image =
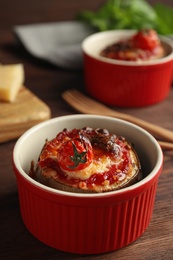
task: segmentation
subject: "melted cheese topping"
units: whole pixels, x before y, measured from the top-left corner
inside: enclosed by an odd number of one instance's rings
[[[138,180],[142,177],[137,175],[140,171],[140,164],[137,155],[129,143],[127,143],[125,139],[115,139],[116,148],[113,147],[114,142],[113,138],[103,138],[103,135],[96,134],[96,139],[92,139],[93,143],[92,149],[93,155],[92,159],[89,164],[84,167],[77,167],[71,168],[68,159],[73,156],[69,152],[69,146],[65,142],[65,152],[59,149],[64,142],[70,138],[68,136],[60,136],[60,138],[54,139],[46,143],[40,155],[40,158],[36,172],[37,180],[47,185],[61,190],[72,189],[76,189],[88,191],[101,192],[119,189],[126,185],[130,184]],[[61,154],[65,157],[65,164],[67,159],[67,167],[62,164],[61,166],[58,155]],[[97,146],[98,137],[102,138],[98,144]],[[83,160],[79,164],[83,165]]]
[[[109,171],[110,167],[114,165],[115,164],[117,165],[121,163],[123,160],[120,155],[120,157],[118,159],[114,160],[108,156],[103,156],[99,158],[97,159],[99,160],[93,160],[91,164],[89,166],[82,170],[76,171],[67,171],[63,170],[64,173],[66,174],[67,178],[73,178],[82,180],[86,180],[90,178],[93,174],[98,173],[103,173]],[[128,175],[120,171],[117,175],[119,180],[122,181],[126,178],[126,181],[132,177],[135,171],[136,173],[138,166],[136,162],[136,158],[134,153],[131,150],[130,152],[130,156],[132,161],[131,165],[132,165],[128,173]],[[56,171],[49,167],[49,168],[46,167],[42,169],[42,172],[45,177],[56,177],[58,173]],[[105,187],[110,185],[108,180],[101,184]],[[55,160],[56,162],[56,158],[55,157],[51,157]]]
[[[121,162],[121,158],[120,158],[117,160],[116,161],[111,159],[111,158],[107,156],[103,156],[101,157],[97,159],[99,160],[93,160],[89,166],[81,170],[77,171],[67,171],[63,170],[67,175],[70,178],[78,178],[82,180],[86,180],[87,179],[91,176],[96,173],[100,173],[107,172],[112,165],[116,163],[117,164]]]

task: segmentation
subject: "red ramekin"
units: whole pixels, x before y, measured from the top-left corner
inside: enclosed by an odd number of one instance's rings
[[[163,158],[162,150],[154,137],[140,127],[125,121],[108,117],[93,115],[71,115],[48,120],[33,127],[21,136],[16,143],[13,152],[13,164],[18,186],[21,215],[27,229],[39,240],[47,245],[60,250],[73,253],[86,254],[95,254],[108,252],[122,248],[130,244],[143,234],[150,222],[152,216],[157,186],[159,176],[162,170]],[[28,176],[31,160],[37,161],[39,154],[46,139],[52,139],[61,131],[65,128],[71,129],[76,128],[81,128],[86,126],[97,128],[106,128],[111,132],[126,137],[127,140],[133,144],[141,162],[144,178],[139,182],[126,188],[116,191],[94,194],[83,194],[61,191],[51,188],[39,183]]]
[[[125,107],[142,107],[155,104],[162,101],[168,96],[172,82],[173,68],[173,41],[167,37],[159,36],[163,45],[167,51],[167,55],[164,57],[159,59],[147,61],[130,61],[114,60],[100,56],[100,52],[106,47],[112,44],[131,37],[137,31],[131,30],[114,30],[112,31],[108,31],[96,33],[88,37],[83,41],[82,46],[84,61],[84,78],[86,91],[93,97],[106,104],[114,106]]]

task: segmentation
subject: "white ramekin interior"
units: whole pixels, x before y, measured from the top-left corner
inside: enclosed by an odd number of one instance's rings
[[[96,59],[107,63],[132,66],[137,66],[135,65],[141,66],[152,65],[161,64],[169,61],[173,59],[173,44],[172,40],[167,37],[163,36],[159,36],[163,44],[167,50],[169,54],[166,56],[160,59],[153,60],[147,61],[122,61],[118,60],[110,59],[103,57],[99,54],[102,50],[108,46],[124,39],[127,39],[134,35],[136,31],[134,30],[111,30],[109,31],[99,32],[87,37],[82,43],[82,49],[84,53]]]
[[[159,145],[153,136],[141,128],[135,125],[125,121],[119,119],[102,116],[94,115],[69,115],[48,120],[33,127],[23,134],[17,141],[14,148],[13,153],[13,161],[15,166],[20,174],[28,181],[33,185],[35,185],[44,190],[50,192],[61,194],[68,196],[92,197],[101,196],[105,196],[109,195],[116,193],[121,193],[127,190],[131,190],[147,182],[153,178],[157,174],[161,167],[163,159],[162,151]],[[126,137],[127,140],[132,143],[139,156],[143,169],[145,169],[145,174],[147,175],[143,180],[138,183],[131,186],[118,191],[113,191],[108,193],[100,194],[80,194],[61,191],[48,187],[37,182],[28,176],[30,166],[32,159],[36,163],[41,150],[44,144],[46,139],[50,139],[54,138],[57,134],[65,128],[71,129],[76,128],[81,128],[87,126],[94,128],[107,128],[110,132]]]

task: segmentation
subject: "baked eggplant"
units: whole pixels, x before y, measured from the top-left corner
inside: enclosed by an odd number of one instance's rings
[[[89,127],[83,127],[85,128],[69,130],[65,129],[61,132],[53,139],[45,142],[36,165],[36,167],[32,161],[29,175],[34,179],[43,184],[56,189],[70,192],[91,193],[95,193],[106,192],[121,189],[140,181],[142,177],[141,165],[137,154],[134,148],[124,137],[109,133],[108,129],[93,129]]]

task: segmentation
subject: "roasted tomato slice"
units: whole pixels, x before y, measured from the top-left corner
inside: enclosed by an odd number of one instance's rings
[[[156,47],[160,45],[160,41],[159,39],[156,31],[151,29],[145,29],[147,30],[142,30],[137,33],[132,39],[132,41],[135,47],[138,48],[151,51],[156,48]]]
[[[87,167],[91,162],[93,157],[92,146],[88,138],[80,134],[77,135],[77,136],[70,139],[64,142],[63,143],[60,147],[57,152],[57,157],[59,165],[62,169],[70,171],[76,171],[81,170]]]

